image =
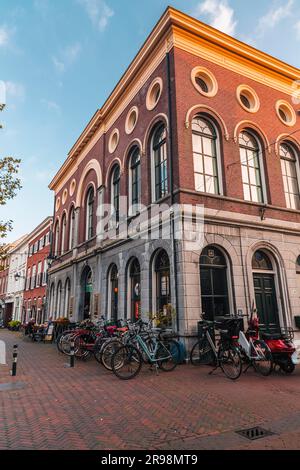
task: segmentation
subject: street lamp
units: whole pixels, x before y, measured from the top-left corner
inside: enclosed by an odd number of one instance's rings
[[[49,268],[51,268],[51,266],[54,260],[56,260],[56,256],[55,256],[51,254],[49,254],[47,258],[47,263]]]
[[[23,278],[26,278],[19,273],[15,273],[14,276],[14,278],[16,282],[21,278],[25,279]]]

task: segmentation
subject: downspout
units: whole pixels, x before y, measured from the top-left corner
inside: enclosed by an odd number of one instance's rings
[[[174,190],[173,171],[174,167],[173,154],[173,144],[174,140],[173,135],[173,118],[172,95],[171,70],[170,57],[170,52],[167,52],[166,56],[167,60],[167,75],[168,97],[168,104],[169,126],[169,130],[168,134],[169,138],[170,172],[170,193],[171,207],[174,203]],[[172,229],[172,233],[173,263],[174,271],[175,293],[175,301],[176,321],[176,325],[177,331],[179,334],[179,317],[178,312],[178,282],[176,264],[176,251],[175,230],[174,215],[172,212],[171,217]]]

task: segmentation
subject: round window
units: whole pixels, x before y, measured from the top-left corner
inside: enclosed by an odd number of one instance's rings
[[[110,153],[113,153],[116,149],[118,145],[119,141],[119,133],[118,129],[114,129],[114,130],[111,135],[109,139],[108,148]]]
[[[63,192],[62,199],[62,204],[65,204],[68,194],[68,192],[66,188]]]
[[[255,113],[259,110],[260,106],[260,102],[257,93],[252,88],[247,85],[240,85],[237,89],[236,95],[239,103],[244,110],[251,113]]]
[[[56,201],[56,205],[55,206],[57,212],[60,207],[60,203],[61,201],[59,196]]]
[[[218,90],[218,86],[217,81],[215,77],[208,69],[201,67],[195,67],[191,73],[191,79],[194,86],[198,92],[205,96],[210,97],[215,96]]]
[[[125,124],[125,130],[127,134],[131,134],[133,131],[136,125],[138,117],[138,108],[136,107],[132,107],[128,113]]]
[[[71,182],[69,189],[69,193],[71,197],[74,194],[76,186],[76,181],[74,178]]]
[[[163,83],[161,78],[156,78],[151,84],[148,90],[146,100],[146,106],[148,110],[153,110],[156,106],[161,96],[163,87]]]
[[[296,115],[295,111],[291,105],[287,102],[283,100],[279,100],[276,104],[276,112],[278,117],[281,121],[284,124],[288,126],[294,126],[296,123]]]

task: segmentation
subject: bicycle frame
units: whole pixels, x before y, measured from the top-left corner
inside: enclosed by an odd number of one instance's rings
[[[135,338],[134,338],[137,342],[142,348],[151,363],[156,363],[160,361],[168,359],[171,357],[170,353],[164,345],[155,339],[154,338],[155,344],[155,346],[154,351],[150,351],[147,345],[139,334],[137,334]],[[167,354],[166,357],[162,357],[156,358],[156,354],[159,346],[163,346]]]

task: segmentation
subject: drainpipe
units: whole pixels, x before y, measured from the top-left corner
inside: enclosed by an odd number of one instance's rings
[[[173,155],[173,144],[174,140],[173,135],[173,118],[172,95],[171,70],[170,56],[170,52],[167,52],[166,56],[167,62],[167,76],[168,98],[169,131],[168,134],[169,138],[170,172],[170,191],[171,207],[174,203],[174,193],[173,170],[174,166]],[[173,264],[174,270],[175,292],[175,301],[176,321],[176,325],[177,331],[179,334],[178,296],[178,282],[176,264],[176,252],[175,229],[174,216],[173,212],[171,216],[172,228],[172,232]]]

